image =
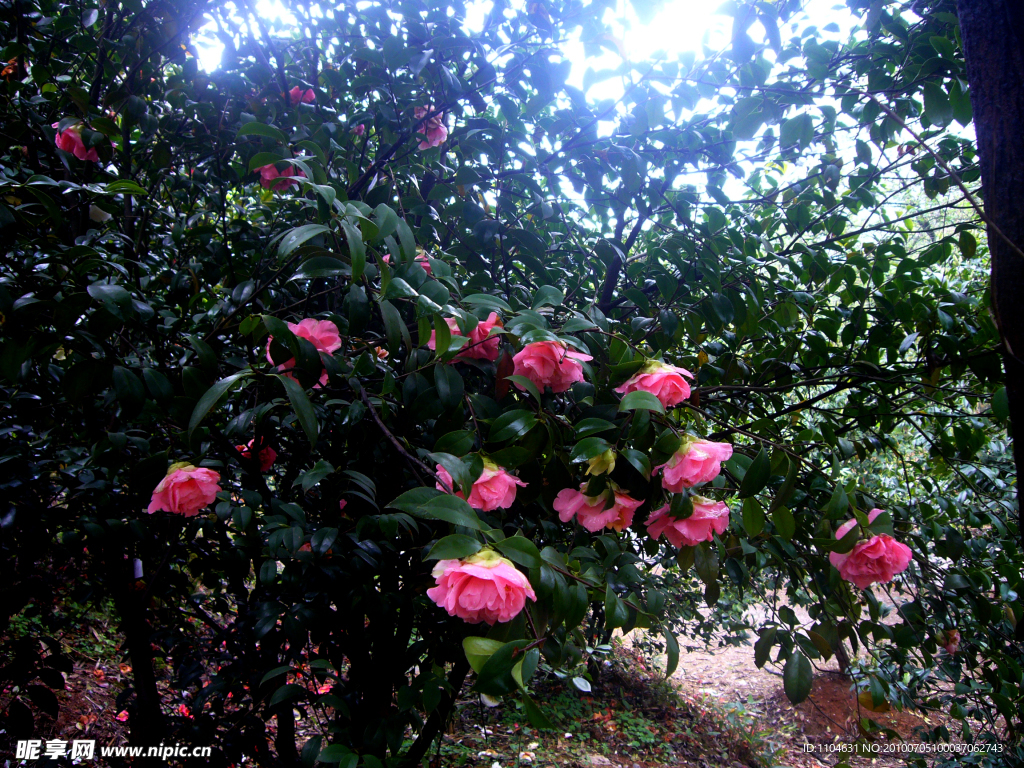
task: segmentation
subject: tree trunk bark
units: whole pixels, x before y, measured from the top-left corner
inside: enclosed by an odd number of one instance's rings
[[[1011,423],[1015,436],[1013,447],[1018,480],[1018,503],[1021,499],[1020,483],[1024,476],[1024,447],[1019,445],[1018,436],[1024,436],[1024,257],[1021,252],[1024,247],[1024,4],[1019,0],[959,0],[958,9],[965,54],[979,155],[992,270],[991,284],[993,309],[1004,346],[1003,358]]]

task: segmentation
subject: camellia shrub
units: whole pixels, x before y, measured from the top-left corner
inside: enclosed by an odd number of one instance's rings
[[[935,67],[882,77],[857,50],[949,48],[956,68],[955,16],[937,5],[910,35],[899,12],[850,49],[792,26],[790,3],[740,3],[729,56],[670,59],[584,75],[584,91],[565,83],[571,66],[559,45],[579,39],[588,55],[611,47],[605,1],[492,5],[474,28],[462,3],[361,3],[321,9],[286,2],[287,19],[273,23],[250,7],[193,2],[76,4],[34,0],[4,6],[5,92],[0,184],[3,423],[3,612],[51,615],[55,565],[73,564],[82,595],[114,598],[133,675],[121,697],[135,744],[181,741],[216,746],[215,763],[419,766],[466,690],[505,699],[541,728],[548,720],[529,688],[536,674],[558,674],[586,688],[588,648],[616,629],[661,635],[671,674],[680,655],[665,569],[695,573],[708,606],[728,587],[753,589],[773,578],[812,616],[804,625],[785,607],[758,630],[757,664],[779,664],[794,703],[809,695],[813,662],[868,645],[877,651],[867,686],[873,702],[953,707],[964,737],[1010,745],[1020,726],[1020,554],[1008,488],[995,482],[1006,421],[994,329],[983,298],[937,268],[981,258],[973,219],[923,245],[873,217],[897,178],[936,194],[936,163],[891,161],[905,121],[930,121],[939,157],[976,181],[969,141],[937,130],[963,116],[962,86]],[[4,712],[6,734],[29,735],[67,659],[26,644],[2,671],[20,686]],[[894,484],[888,468],[857,476],[874,458],[900,456],[912,427],[925,435],[920,474]],[[879,125],[875,78],[888,89],[925,87],[924,111],[909,96]],[[619,98],[591,101],[585,90],[612,75],[629,81]],[[883,624],[877,585],[893,586],[900,624]],[[200,69],[197,45],[223,45],[219,67]],[[295,713],[318,724],[318,736],[297,738]],[[169,692],[156,688],[156,661],[168,664]],[[746,34],[755,17],[767,31],[762,43]]]

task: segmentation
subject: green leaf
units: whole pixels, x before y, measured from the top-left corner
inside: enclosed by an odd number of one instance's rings
[[[325,478],[334,473],[335,469],[328,461],[321,459],[316,462],[312,468],[304,473],[301,481],[303,493],[307,493]]]
[[[605,601],[606,627],[610,629],[624,626],[629,617],[628,609],[621,599],[617,596],[610,584],[606,586]]]
[[[135,182],[125,179],[120,179],[107,183],[104,188],[108,194],[131,194],[139,196],[144,196],[149,193],[146,189]]]
[[[612,444],[603,438],[597,437],[589,437],[582,440],[574,446],[569,459],[574,462],[588,460],[602,454],[606,451],[612,448]]]
[[[358,281],[364,273],[366,261],[366,252],[361,233],[359,229],[355,227],[347,221],[342,221],[342,228],[345,234],[351,260],[352,278],[353,281]]]
[[[552,730],[556,727],[543,713],[535,702],[523,691],[521,698],[527,718],[531,725],[539,729]]]
[[[498,696],[514,691],[518,686],[511,673],[514,666],[520,661],[521,650],[529,643],[525,640],[517,640],[506,644],[492,654],[487,660],[480,671],[474,686],[479,692],[494,696]]]
[[[711,297],[712,307],[716,315],[725,326],[733,322],[735,315],[734,308],[731,301],[725,296],[719,293],[713,293]]]
[[[142,381],[130,370],[122,366],[113,366],[113,384],[118,399],[126,409],[137,409],[142,407],[145,397],[145,391]]]
[[[748,498],[744,500],[742,508],[742,520],[744,529],[750,538],[755,538],[763,531],[765,522],[764,512],[760,503],[755,498]]]
[[[556,287],[549,285],[543,285],[535,292],[532,307],[534,309],[538,309],[545,306],[559,307],[564,300],[564,293]]]
[[[666,654],[667,658],[666,665],[666,678],[670,678],[678,666],[680,651],[679,644],[671,630],[667,626],[663,626],[662,631],[666,644]]]
[[[271,708],[278,704],[305,696],[307,692],[305,688],[296,684],[287,684],[276,690],[271,698],[268,706]]]
[[[261,680],[259,685],[262,687],[264,684],[271,680],[285,675],[293,669],[290,665],[283,665],[275,668],[265,674]]]
[[[440,520],[478,530],[485,529],[475,511],[463,500],[455,496],[445,494],[432,488],[416,488],[404,493],[386,506],[398,509],[411,515],[425,519]]]
[[[512,314],[513,310],[506,302],[498,297],[487,294],[473,294],[463,298],[461,303],[472,306],[481,306],[490,309],[508,314]]]
[[[479,673],[488,659],[503,646],[503,642],[487,638],[472,636],[463,639],[462,643],[467,660],[474,672]]]
[[[391,355],[398,355],[403,337],[402,331],[405,327],[401,315],[393,304],[385,300],[380,300],[379,305],[383,322],[384,323],[388,349]]]
[[[517,535],[494,543],[495,548],[502,552],[509,560],[528,568],[538,568],[543,564],[539,551],[534,543],[529,539]]]
[[[625,395],[620,402],[618,410],[621,412],[640,409],[653,411],[664,414],[665,410],[664,407],[658,398],[651,393],[640,390],[636,390]]]
[[[143,379],[151,395],[158,403],[165,404],[170,401],[174,394],[173,387],[165,376],[161,373],[151,368],[145,368],[143,371]]]
[[[252,371],[242,371],[219,380],[206,391],[197,403],[190,418],[188,432],[190,439],[195,429],[228,391],[240,380],[252,375]]]
[[[255,172],[267,165],[274,165],[286,159],[280,152],[259,152],[250,159],[248,172]]]
[[[621,451],[620,455],[640,473],[645,479],[649,480],[652,472],[650,461],[646,454],[635,449],[628,448]]]
[[[352,268],[347,264],[336,258],[328,256],[315,256],[303,262],[295,273],[289,278],[289,282],[294,281],[340,276],[348,277],[352,275]]]
[[[434,380],[439,400],[446,410],[451,410],[462,403],[464,392],[464,382],[458,371],[452,366],[438,362],[434,367]]]
[[[264,137],[271,138],[281,144],[288,145],[288,136],[279,129],[272,126],[255,121],[253,121],[243,125],[236,134],[236,138],[240,138],[254,135]]]
[[[325,225],[317,224],[307,224],[292,229],[279,241],[278,252],[279,257],[284,258],[288,256],[304,243],[308,240],[319,235],[329,233],[331,229]]]
[[[814,128],[812,116],[806,112],[786,120],[780,130],[780,145],[784,149],[798,143],[800,151],[806,149],[814,139]]]
[[[755,666],[760,669],[768,661],[777,631],[777,627],[768,627],[761,631],[759,638],[755,643],[754,648],[754,656]]]
[[[780,536],[787,541],[791,541],[796,531],[796,521],[791,511],[786,506],[780,506],[771,511],[772,520]]]
[[[507,375],[506,380],[514,384],[534,397],[538,404],[541,404],[541,392],[531,380],[523,376],[517,375]]]
[[[127,305],[131,300],[131,295],[124,287],[114,284],[107,284],[97,283],[87,287],[87,293],[92,297],[100,301],[110,301],[119,305]]]
[[[785,665],[783,675],[785,692],[791,703],[795,705],[805,700],[811,691],[812,683],[812,667],[806,656],[795,648],[791,653]]]
[[[1005,422],[1009,419],[1010,413],[1008,398],[1006,387],[1000,387],[992,397],[991,405],[991,409],[994,416],[1001,421]]]
[[[914,332],[907,335],[901,343],[898,350],[900,355],[904,353],[914,344],[919,335],[919,332]]]
[[[493,420],[488,437],[489,442],[501,442],[524,435],[536,425],[537,421],[536,415],[530,411],[516,409],[502,414]]]
[[[483,549],[482,543],[476,538],[460,534],[453,534],[440,539],[432,548],[424,559],[429,560],[455,559],[460,560],[470,556]]]
[[[320,763],[330,764],[337,763],[339,764],[338,768],[357,768],[359,760],[358,754],[352,752],[347,746],[340,744],[332,744],[327,747],[317,756],[316,761]]]
[[[446,321],[440,315],[436,314],[433,317],[433,324],[435,339],[435,355],[439,358],[447,351],[451,343],[452,337],[451,331]]]
[[[419,296],[418,292],[414,289],[404,280],[400,278],[394,278],[389,281],[387,288],[384,291],[382,297],[387,300],[402,298],[415,298]]]
[[[282,383],[300,424],[310,442],[310,448],[315,447],[317,441],[319,426],[312,406],[304,389],[293,378],[280,374],[272,374]]]
[[[925,117],[933,124],[944,127],[952,121],[954,113],[948,95],[936,82],[926,82],[923,87],[923,95],[925,111]]]
[[[712,543],[706,542],[702,542],[694,548],[694,560],[697,573],[702,582],[708,585],[716,582],[719,568],[717,547]]]
[[[753,496],[761,491],[767,484],[770,477],[771,462],[767,450],[762,446],[760,450],[748,468],[743,478],[738,495],[739,498],[744,499]]]

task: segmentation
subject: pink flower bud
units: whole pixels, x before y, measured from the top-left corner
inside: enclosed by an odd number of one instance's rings
[[[486,360],[493,362],[497,360],[499,353],[500,336],[489,336],[492,328],[502,328],[502,321],[496,313],[492,312],[485,321],[479,322],[474,330],[470,332],[468,343],[457,353],[454,359],[471,358]],[[445,321],[453,336],[463,336],[455,318],[446,318]],[[436,347],[436,331],[432,331],[427,346],[433,351]]]
[[[582,492],[587,484],[580,484],[580,490],[566,489],[559,492],[553,503],[553,507],[559,514],[559,519],[563,522],[567,522],[575,515],[580,524],[589,531],[595,532],[604,528],[621,531],[631,525],[635,511],[643,502],[634,499],[617,488],[610,489],[599,497],[589,497]]]
[[[278,454],[272,447],[267,446],[258,451],[257,455],[260,471],[265,472],[273,465],[276,460]],[[239,445],[235,446],[236,450],[246,459],[251,459],[252,453],[251,453],[254,448],[255,438],[246,445]]]
[[[958,630],[954,629],[947,629],[942,632],[939,637],[939,644],[948,654],[952,655],[956,653],[958,649],[960,641],[960,634]]]
[[[287,323],[289,330],[298,338],[306,339],[320,352],[331,354],[340,348],[342,344],[337,326],[332,321],[307,318],[297,324]],[[286,372],[294,368],[296,363],[295,357],[277,366],[277,371],[297,381],[293,375]],[[328,373],[324,369],[318,383],[312,388],[317,389],[327,384],[328,378]],[[274,363],[270,351],[273,336],[269,336],[267,341],[266,354],[268,362]]]
[[[300,186],[294,178],[305,178],[304,172],[290,165],[283,171],[279,171],[274,164],[269,164],[255,169],[261,175],[260,183],[266,189],[270,189],[275,192],[288,190],[292,186]]]
[[[425,134],[425,138],[421,140],[418,149],[423,150],[438,146],[446,141],[448,134],[448,129],[444,122],[444,114],[438,114],[429,118],[417,129],[417,133]],[[422,107],[414,107],[414,115],[417,120],[421,120],[433,110],[428,106]]]
[[[307,104],[315,102],[315,92],[311,89],[302,90],[300,86],[294,86],[289,92],[290,102],[293,107],[301,103],[305,103]]]
[[[526,598],[536,601],[536,595],[525,575],[518,571],[510,561],[489,550],[484,550],[464,560],[440,560],[431,573],[438,585],[427,590],[427,595],[439,606],[448,611],[449,615],[458,617],[471,624],[484,623],[509,622],[524,609]]]
[[[666,505],[653,512],[646,522],[649,534],[656,540],[663,534],[674,547],[695,546],[702,542],[713,540],[714,533],[723,534],[728,527],[730,510],[724,502],[716,501],[699,496],[693,496],[693,514],[688,518],[680,520],[672,517],[669,511],[670,507]]]
[[[161,510],[183,515],[187,517],[195,516],[203,509],[215,501],[217,493],[221,490],[219,486],[220,475],[215,471],[203,468],[198,468],[186,463],[172,464],[170,470],[153,491],[152,498],[147,510],[151,514]]]
[[[82,124],[77,124],[62,131],[58,130],[55,139],[56,146],[60,149],[73,154],[77,158],[84,161],[99,162],[100,158],[95,148],[86,148],[81,133],[83,128]],[[53,128],[59,128],[59,122],[51,124]]]
[[[624,395],[634,391],[643,391],[655,395],[665,408],[671,407],[689,398],[691,390],[684,377],[692,379],[694,375],[685,369],[651,360],[643,369],[613,391]]]
[[[465,498],[463,491],[459,490],[455,495],[467,501],[470,506],[481,511],[492,511],[498,508],[510,508],[515,500],[517,486],[526,488],[527,484],[508,472],[505,468],[499,466],[485,459],[483,472],[473,485],[469,498]],[[436,485],[438,490],[447,491],[454,488],[453,479],[444,467],[438,463],[436,470],[439,480]]]
[[[733,455],[733,447],[727,443],[717,443],[698,439],[686,441],[667,463],[654,468],[652,474],[656,474],[663,469],[662,484],[665,489],[674,493],[682,492],[684,488],[688,488],[711,481],[719,475],[722,462],[727,461]]]
[[[880,534],[858,542],[849,553],[830,552],[829,559],[833,566],[837,568],[842,578],[862,589],[867,589],[871,584],[891,581],[894,576],[907,568],[912,557],[911,549],[886,534]],[[836,538],[841,539],[859,523],[855,518],[846,522],[837,529]],[[870,523],[884,510],[873,509],[867,514]]]
[[[540,341],[528,344],[513,357],[514,369],[513,374],[524,376],[542,390],[548,385],[554,393],[565,392],[575,383],[584,381],[583,371],[581,361],[593,360],[591,356],[571,349],[562,341]],[[517,388],[524,389],[517,384]]]

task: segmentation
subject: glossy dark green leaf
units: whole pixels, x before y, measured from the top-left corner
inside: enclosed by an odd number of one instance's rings
[[[622,412],[642,409],[661,413],[665,412],[664,406],[656,396],[648,392],[640,390],[636,390],[624,395],[619,405],[619,411]]]
[[[744,475],[739,490],[738,497],[744,499],[755,495],[765,488],[770,478],[771,464],[770,457],[765,447],[762,446]]]
[[[463,559],[478,552],[483,546],[478,539],[460,534],[452,534],[441,539],[434,545],[424,559],[429,560],[454,559]]]
[[[191,415],[188,429],[190,437],[196,428],[217,404],[225,394],[231,390],[236,383],[253,374],[249,371],[243,371],[223,378],[210,387],[197,403]]]
[[[805,700],[811,692],[813,671],[809,660],[800,651],[794,650],[785,664],[783,674],[784,689],[787,697],[791,703],[795,705]]]
[[[318,438],[319,426],[314,410],[304,389],[293,379],[287,376],[279,374],[273,374],[282,384],[298,420],[310,443],[310,447],[315,447]]]

